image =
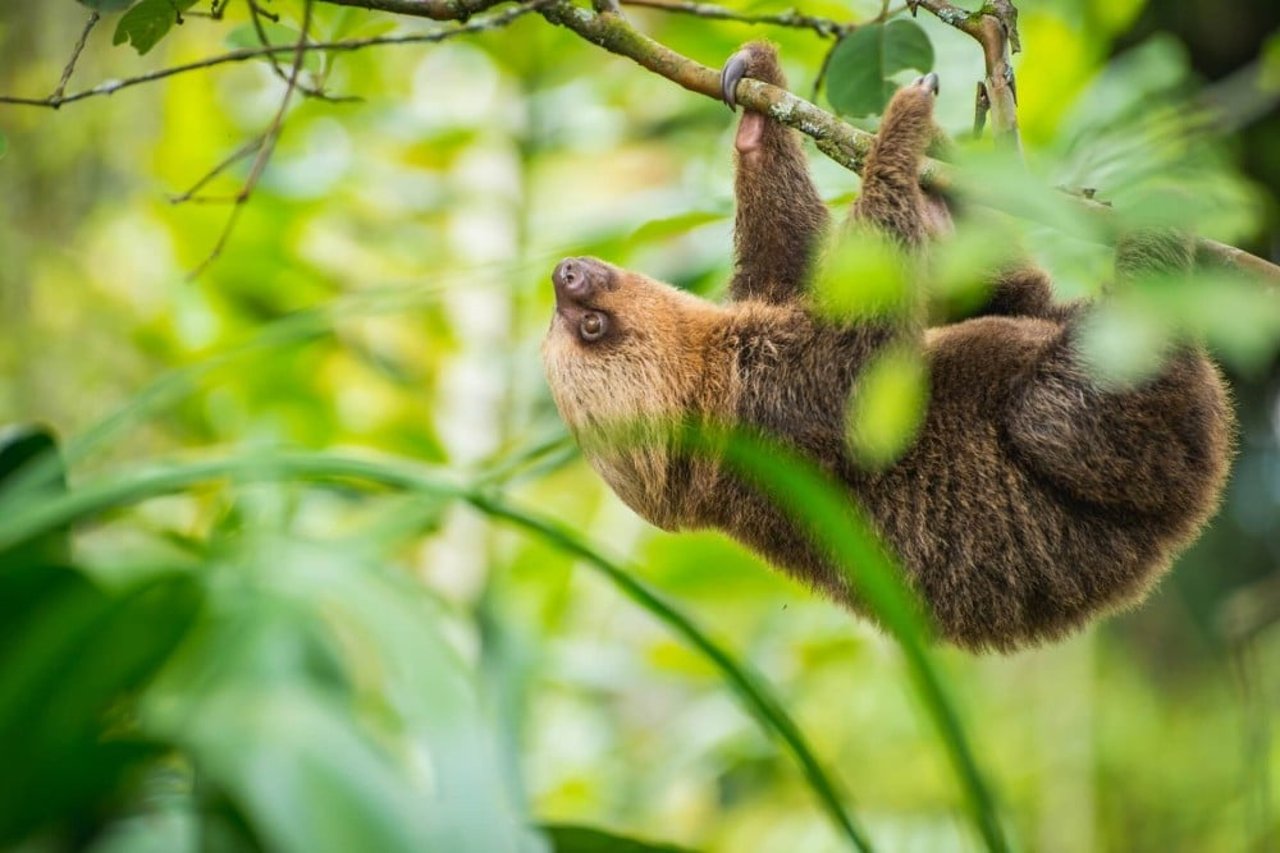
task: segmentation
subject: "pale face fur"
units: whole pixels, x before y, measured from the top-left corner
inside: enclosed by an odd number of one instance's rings
[[[674,422],[692,412],[705,411],[704,401],[714,400],[724,374],[708,344],[723,309],[671,286],[591,258],[566,259],[556,270],[557,306],[542,350],[547,378],[558,409],[593,466],[628,505],[655,524],[670,529],[679,526],[678,512],[669,497],[669,440],[662,435],[662,424]],[[590,313],[603,318],[603,336],[590,341],[595,325],[583,334],[583,318]],[[606,434],[630,430],[623,448],[618,441],[609,446]],[[566,265],[572,265],[576,292],[564,282]],[[633,431],[643,423],[641,436]]]

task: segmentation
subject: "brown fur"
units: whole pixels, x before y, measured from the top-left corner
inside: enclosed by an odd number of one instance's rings
[[[638,418],[704,418],[754,427],[786,441],[844,482],[900,559],[942,637],[967,648],[1002,650],[1063,635],[1094,616],[1137,602],[1213,514],[1227,475],[1235,423],[1222,380],[1204,353],[1190,346],[1174,353],[1156,378],[1128,390],[1108,389],[1089,377],[1073,344],[1087,305],[1054,305],[1047,276],[1030,268],[998,272],[983,316],[924,332],[863,322],[833,323],[810,310],[804,288],[826,219],[792,132],[760,116],[744,116],[738,163],[737,265],[729,305],[715,306],[651,279],[592,259],[574,259],[591,281],[585,292],[570,296],[557,278],[558,309],[543,350],[550,384],[562,416],[581,439],[602,426]],[[670,452],[669,437],[656,432],[638,447],[609,451],[587,444],[592,463],[630,507],[665,529],[718,527],[860,612],[866,612],[839,572],[809,546],[779,508],[710,461],[694,464]],[[921,193],[915,175],[932,130],[932,94],[914,85],[893,98],[870,158],[852,218],[916,247],[938,230],[937,206]],[[851,456],[846,442],[845,403],[857,393],[859,374],[877,353],[906,335],[921,349],[927,362],[931,395],[921,432],[905,455],[885,471],[867,470]],[[1122,273],[1189,262],[1174,240],[1122,244],[1117,266]],[[584,311],[602,312],[610,322],[605,338],[586,344],[575,330]],[[771,48],[753,44],[751,75],[783,84]]]

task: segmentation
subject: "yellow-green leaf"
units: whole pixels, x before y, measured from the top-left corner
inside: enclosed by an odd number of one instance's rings
[[[924,415],[927,402],[927,373],[923,358],[920,353],[903,348],[893,348],[884,352],[867,367],[856,384],[849,406],[847,436],[851,449],[859,460],[872,467],[882,467],[891,463],[902,455],[916,437]]]

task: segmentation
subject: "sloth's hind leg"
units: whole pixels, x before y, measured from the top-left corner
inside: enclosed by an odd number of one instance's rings
[[[1067,330],[1034,370],[1009,412],[1008,434],[1015,451],[1035,471],[1078,500],[1104,507],[1147,513],[1198,513],[1213,496],[1223,475],[1231,441],[1231,416],[1221,381],[1213,365],[1199,352],[1189,347],[1172,356],[1161,374],[1139,387],[1122,391],[1105,389],[1086,372]]]
[[[862,190],[852,209],[851,222],[868,224],[912,247],[923,243],[931,233],[931,220],[936,218],[919,184],[919,170],[927,149],[934,136],[933,108],[938,89],[938,75],[930,74],[897,91],[887,108],[875,140],[867,156],[862,176]]]

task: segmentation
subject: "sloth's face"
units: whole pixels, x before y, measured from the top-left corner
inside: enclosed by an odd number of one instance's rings
[[[685,407],[702,371],[706,321],[717,308],[671,286],[593,258],[581,257],[562,260],[552,274],[557,303],[543,348],[547,377],[561,414],[574,431],[647,418],[677,416]]]
[[[668,428],[692,410],[703,408],[719,373],[708,353],[716,325],[723,320],[723,310],[670,286],[592,258],[567,258],[557,266],[552,276],[557,304],[543,348],[547,377],[559,412],[580,442],[588,460],[627,504],[652,522],[670,530],[680,523],[668,486]]]
[[[623,313],[628,297],[633,299],[643,291],[650,289],[647,281],[635,281],[643,278],[593,258],[564,258],[551,274],[556,296],[556,305],[550,334],[564,336],[574,341],[588,354],[585,350],[606,350],[618,347],[632,332],[629,321],[633,319]],[[600,353],[589,353],[597,358]]]

